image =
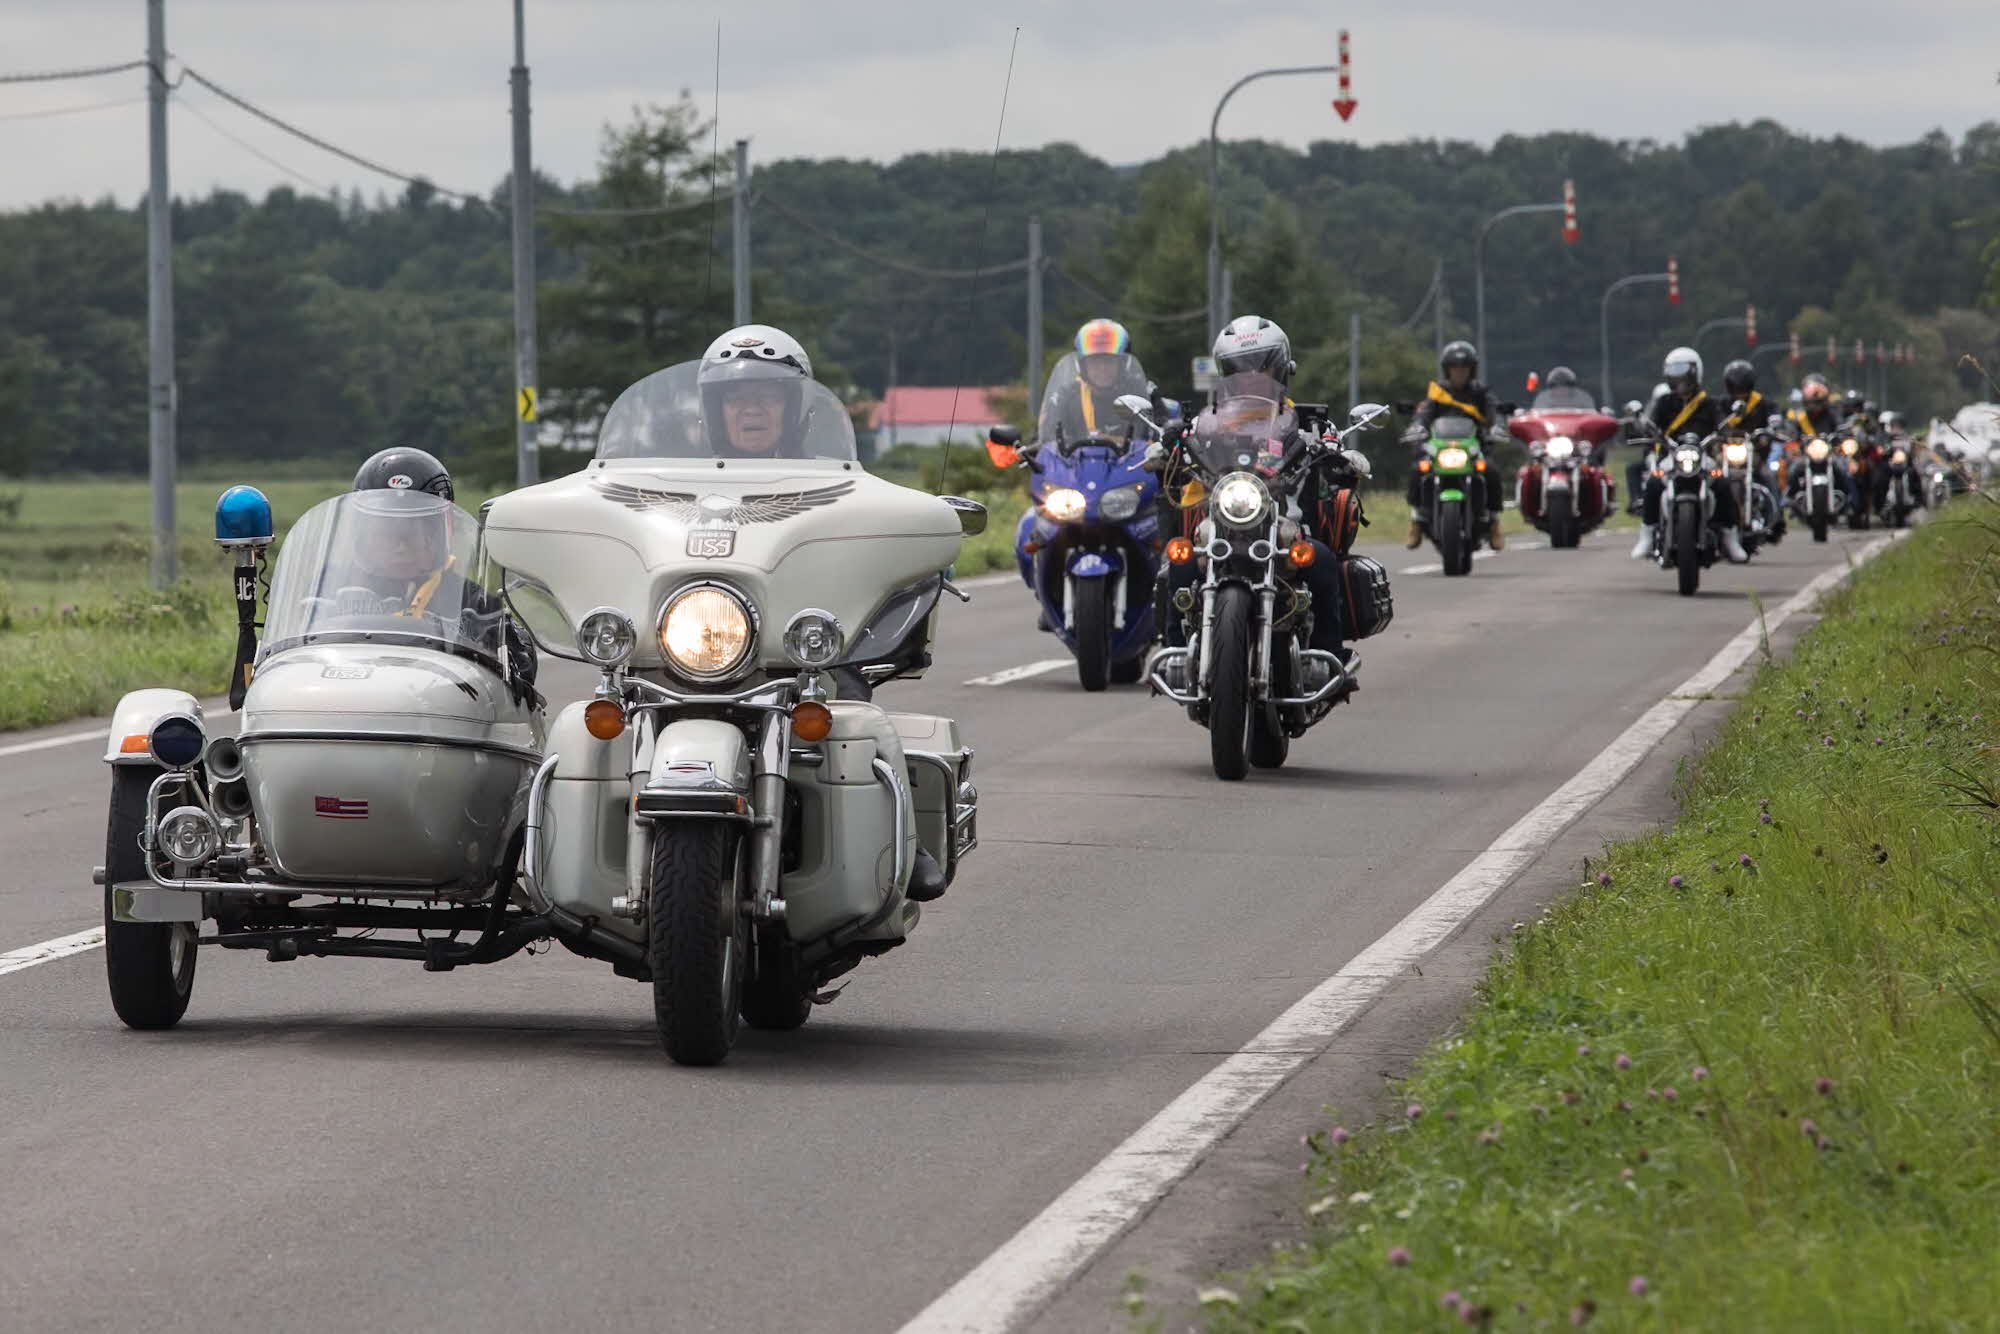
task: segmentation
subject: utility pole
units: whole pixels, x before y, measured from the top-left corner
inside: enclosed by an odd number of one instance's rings
[[[1360,317],[1357,311],[1349,315],[1349,355],[1347,408],[1350,412],[1359,401],[1360,335]]]
[[[1565,197],[1561,202],[1517,205],[1504,209],[1487,219],[1476,234],[1474,252],[1475,304],[1475,339],[1479,354],[1491,366],[1493,361],[1486,337],[1486,308],[1484,284],[1484,254],[1487,235],[1495,224],[1510,217],[1535,213],[1562,212],[1565,218],[1565,239],[1572,237],[1573,229],[1569,224],[1574,215],[1574,194],[1569,182],[1565,180]]]
[[[539,482],[537,387],[538,378],[534,231],[530,123],[529,72],[525,62],[524,0],[514,0],[514,61],[510,78],[512,100],[512,230],[517,406],[517,486],[526,487]]]
[[[1027,365],[1026,369],[1027,409],[1030,416],[1038,418],[1040,407],[1040,380],[1045,353],[1043,342],[1043,296],[1042,281],[1043,269],[1041,224],[1038,216],[1031,216],[1028,221],[1028,254],[1026,327]]]
[[[732,198],[733,272],[734,300],[733,323],[738,326],[751,323],[750,242],[748,140],[738,139],[735,144],[735,186]]]
[[[1233,273],[1226,266],[1221,269],[1219,290],[1221,309],[1224,313],[1216,330],[1211,336],[1211,340],[1220,333],[1221,326],[1236,317],[1231,313],[1234,308],[1233,285]]]
[[[1446,292],[1443,273],[1442,260],[1438,259],[1434,273],[1435,293],[1434,305],[1435,337],[1434,355],[1441,357],[1445,341],[1445,310]]]
[[[148,210],[149,453],[152,526],[151,574],[154,586],[164,588],[177,580],[177,547],[175,498],[177,389],[175,375],[171,211],[168,165],[164,17],[164,0],[148,0],[149,197]]]

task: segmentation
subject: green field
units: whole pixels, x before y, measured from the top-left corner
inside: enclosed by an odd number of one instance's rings
[[[144,686],[172,686],[206,696],[225,690],[235,638],[229,557],[211,542],[213,505],[226,482],[183,482],[175,493],[181,581],[168,591],[150,587],[150,504],[148,483],[136,478],[79,478],[0,484],[0,732],[107,713],[125,691]],[[242,477],[270,496],[279,533],[311,505],[346,488],[347,478],[325,474],[270,478],[247,468]],[[994,509],[988,533],[967,541],[958,569],[967,575],[999,567],[1011,560],[1012,531],[1022,500],[1011,492],[987,496]],[[487,496],[462,494],[460,503],[474,510]]]
[[[1681,820],[1660,834],[1609,848],[1567,900],[1519,930],[1463,1023],[1421,1058],[1389,1124],[1313,1127],[1309,1234],[1263,1269],[1218,1280],[1203,1296],[1213,1331],[1605,1328],[1664,1330],[1989,1330],[2000,1328],[2000,714],[2000,506],[1962,501],[1865,569],[1783,666],[1765,669],[1716,743],[1683,774]]]

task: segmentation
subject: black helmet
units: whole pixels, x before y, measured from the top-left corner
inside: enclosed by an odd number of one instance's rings
[[[1557,366],[1550,370],[1543,383],[1545,388],[1578,387],[1578,377],[1572,369],[1566,366]]]
[[[365,461],[356,474],[351,489],[357,491],[384,489],[427,493],[451,501],[456,501],[451,476],[441,461],[426,451],[408,447],[392,447],[378,452]]]
[[[1868,406],[1864,394],[1859,389],[1851,388],[1844,393],[1844,406],[1851,413],[1865,411]]]
[[[1471,375],[1476,378],[1479,367],[1478,353],[1470,342],[1463,340],[1455,340],[1446,344],[1441,351],[1439,363],[1441,376],[1447,374],[1450,369],[1457,366],[1468,367]]]
[[[1755,389],[1755,372],[1752,363],[1747,360],[1739,358],[1728,363],[1723,369],[1723,384],[1726,392],[1733,396],[1747,395]]]

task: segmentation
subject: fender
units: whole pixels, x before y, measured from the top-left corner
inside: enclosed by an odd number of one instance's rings
[[[1072,554],[1068,563],[1067,574],[1073,578],[1100,578],[1115,575],[1122,571],[1124,564],[1122,555],[1115,551],[1107,553],[1093,550],[1084,550]]]
[[[156,763],[142,741],[136,751],[123,749],[131,737],[146,738],[157,723],[168,716],[187,715],[206,728],[201,705],[194,695],[184,691],[160,688],[151,688],[129,692],[122,697],[114,711],[103,760],[111,764],[141,764],[152,765]]]
[[[657,734],[647,780],[634,798],[634,813],[641,821],[687,815],[750,819],[753,765],[748,741],[736,725],[716,719],[682,718],[669,723]]]

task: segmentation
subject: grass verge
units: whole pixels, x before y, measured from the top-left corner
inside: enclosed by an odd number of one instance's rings
[[[1784,664],[1765,669],[1713,746],[1682,776],[1680,822],[1652,836],[1610,847],[1577,892],[1516,933],[1459,1030],[1431,1047],[1397,1097],[1408,1113],[1353,1134],[1329,1124],[1312,1133],[1310,1235],[1263,1268],[1219,1281],[1202,1298],[1213,1331],[1604,1327],[1618,1329],[1994,1329],[2000,1305],[2000,730],[2000,517],[1989,502],[1960,503],[1863,571]]]

